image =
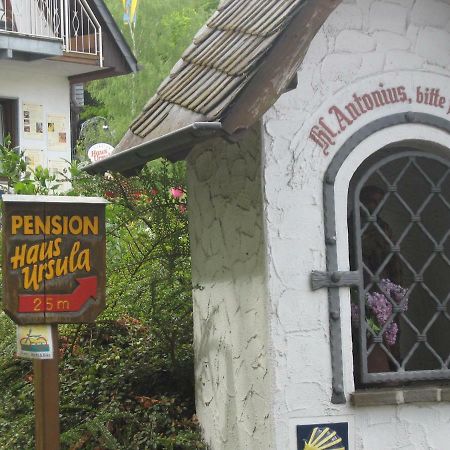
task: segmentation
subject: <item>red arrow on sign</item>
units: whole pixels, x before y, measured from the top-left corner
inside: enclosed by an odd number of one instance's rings
[[[76,278],[76,280],[79,284],[71,294],[53,294],[19,295],[18,313],[23,313],[63,312],[75,312],[80,311],[91,297],[95,298],[97,290],[97,277]]]

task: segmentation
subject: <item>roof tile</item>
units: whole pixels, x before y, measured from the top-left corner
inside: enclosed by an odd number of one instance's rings
[[[162,83],[154,97],[146,104],[142,113],[133,123],[130,130],[143,139],[156,128],[168,115],[172,106],[177,105],[190,111],[204,115],[207,120],[218,120],[236,96],[252,78],[263,56],[271,47],[274,41],[285,27],[303,0],[231,0],[222,4],[195,38],[193,43],[184,53],[181,60],[176,64],[168,78]]]

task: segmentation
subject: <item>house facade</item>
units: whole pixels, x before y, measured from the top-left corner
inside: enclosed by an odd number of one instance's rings
[[[197,412],[207,443],[214,449],[439,449],[448,447],[450,403],[450,306],[450,2],[446,0],[378,0],[261,2],[226,0],[199,34],[109,159],[90,166],[91,172],[137,170],[146,160],[162,155],[187,159],[193,280]]]
[[[84,82],[104,77],[129,73],[137,70],[136,61],[114,21],[102,0],[1,0],[0,8],[0,140],[10,135],[13,147],[20,147],[32,169],[39,165],[47,167],[54,172],[61,171],[72,157],[73,135],[76,131],[77,117],[82,101],[82,87]]]

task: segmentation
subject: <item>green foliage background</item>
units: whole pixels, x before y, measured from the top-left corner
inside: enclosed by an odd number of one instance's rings
[[[127,179],[118,175],[92,177],[81,171],[77,161],[70,166],[72,185],[69,195],[103,195],[112,203],[107,208],[107,308],[94,325],[61,326],[60,356],[62,449],[121,449],[125,450],[164,449],[203,449],[196,422],[193,395],[192,313],[189,247],[187,228],[187,198],[184,189],[184,163],[173,164],[162,160],[147,165],[139,176]],[[0,403],[0,449],[5,450],[31,450],[34,444],[33,375],[31,363],[14,357],[15,347],[15,327],[4,314],[0,312],[0,389],[3,397]],[[25,186],[28,194],[51,193],[55,180],[39,168],[34,175],[25,171],[23,157],[0,145],[0,169],[7,166],[11,172],[9,186],[17,192]]]
[[[101,195],[112,202],[107,209],[107,308],[94,325],[60,326],[62,450],[93,450],[204,449],[196,423],[193,391],[192,311],[190,266],[186,208],[188,204],[184,180],[184,163],[171,164],[166,161],[157,161],[148,164],[139,176],[127,179],[115,174],[111,178],[91,177],[81,172],[76,161],[69,168],[74,187],[69,195]],[[118,0],[105,0],[134,51],[142,68],[138,74],[96,81],[87,86],[94,101],[84,109],[83,117],[103,116],[108,119],[111,132],[111,143],[117,142],[176,62],[195,34],[217,5],[218,0],[140,0],[135,35],[122,22],[122,2]],[[33,376],[31,362],[15,358],[15,325],[0,311],[0,450],[32,450],[34,446]],[[40,167],[33,174],[26,171],[22,156],[12,152],[7,145],[0,145],[0,172],[8,177],[8,187],[22,194],[53,194],[61,182]]]
[[[114,132],[115,144],[122,137],[132,121],[139,113],[145,104],[154,93],[161,82],[167,76],[174,65],[180,58],[183,52],[191,42],[193,37],[206,21],[218,4],[218,0],[141,0],[138,8],[136,29],[133,38],[130,28],[122,23],[123,10],[121,0],[106,0],[106,4],[119,24],[137,59],[141,69],[137,74],[92,82],[88,87],[89,92],[93,98],[100,105],[88,112],[92,115],[106,115],[109,120],[110,127]]]

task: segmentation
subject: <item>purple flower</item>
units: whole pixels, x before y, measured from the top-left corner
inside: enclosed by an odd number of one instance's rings
[[[400,286],[394,283],[389,279],[386,278],[381,280],[379,286],[382,293],[389,299],[397,304],[402,306],[402,312],[407,311],[408,307],[408,299],[405,297],[408,290]]]
[[[405,312],[408,308],[407,289],[404,288],[394,283],[389,279],[385,278],[380,281],[379,286],[380,292],[369,292],[366,296],[366,306],[365,317],[367,325],[371,332],[374,336],[379,335],[384,327],[383,337],[386,344],[390,346],[394,346],[398,338],[399,328],[398,323],[394,322],[393,313],[394,305],[401,305],[400,312]],[[358,327],[360,318],[360,310],[359,305],[351,303],[351,319],[354,326]]]
[[[391,346],[393,346],[396,342],[398,330],[398,326],[397,323],[393,322],[389,324],[384,333],[384,338],[387,344]]]
[[[380,326],[383,326],[387,322],[390,317],[392,313],[392,305],[386,298],[383,294],[376,292],[372,293],[369,293],[367,299],[367,304],[374,314]]]

